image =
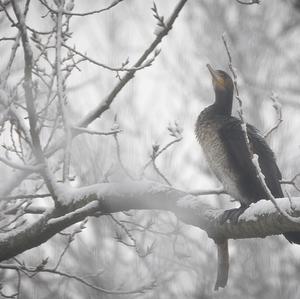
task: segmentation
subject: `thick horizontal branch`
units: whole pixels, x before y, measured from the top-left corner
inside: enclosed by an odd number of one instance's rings
[[[173,212],[177,217],[187,224],[196,226],[207,232],[208,236],[217,240],[228,239],[237,239],[261,237],[292,231],[300,231],[300,224],[292,222],[277,212],[271,201],[263,200],[250,206],[240,218],[238,224],[228,223],[221,225],[218,219],[223,210],[217,209],[207,204],[195,196],[168,186],[152,182],[135,182],[126,184],[104,183],[78,189],[71,189],[64,184],[59,192],[59,200],[64,208],[49,211],[40,216],[35,223],[29,223],[10,232],[0,234],[0,261],[8,259],[29,249],[37,246],[45,242],[57,233],[71,225],[80,221],[89,216],[98,216],[128,210],[164,210]],[[276,200],[281,209],[291,213],[289,199],[284,198]],[[300,216],[300,204],[298,199],[294,199],[292,216]]]

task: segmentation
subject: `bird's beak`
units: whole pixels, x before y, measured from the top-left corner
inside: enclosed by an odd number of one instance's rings
[[[224,88],[225,84],[224,79],[219,75],[217,71],[212,68],[210,64],[207,64],[207,67],[210,73],[213,78],[214,81],[219,85]]]

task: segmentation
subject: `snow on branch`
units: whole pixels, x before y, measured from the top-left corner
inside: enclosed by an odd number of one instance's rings
[[[142,181],[129,183],[104,183],[76,189],[62,185],[59,201],[65,203],[63,209],[54,208],[45,212],[33,223],[28,223],[14,230],[0,234],[0,261],[4,261],[45,242],[59,232],[68,227],[83,220],[89,216],[99,216],[129,210],[164,210],[172,212],[184,223],[198,227],[206,232],[208,236],[216,240],[230,239],[261,238],[271,235],[281,234],[290,231],[300,231],[300,224],[292,221],[277,211],[272,202],[267,200],[262,200],[252,205],[241,215],[237,224],[229,223],[220,224],[218,217],[225,211],[213,207],[205,203],[197,197],[177,189],[150,181]],[[293,198],[293,210],[290,206],[290,202],[288,198],[276,199],[277,205],[283,210],[296,217],[300,215],[300,203],[298,198]]]

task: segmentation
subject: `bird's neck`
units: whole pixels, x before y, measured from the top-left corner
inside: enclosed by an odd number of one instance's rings
[[[215,101],[213,105],[214,108],[213,109],[216,114],[222,115],[231,116],[232,109],[233,95],[233,91],[227,91],[229,90],[223,91],[216,90],[215,93]]]

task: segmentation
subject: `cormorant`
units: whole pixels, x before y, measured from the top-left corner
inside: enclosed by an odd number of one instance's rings
[[[203,150],[207,160],[212,170],[223,185],[225,191],[235,199],[239,201],[241,205],[239,208],[225,211],[221,218],[223,223],[228,219],[233,222],[237,222],[239,217],[249,205],[262,199],[269,199],[263,187],[256,174],[256,169],[252,162],[249,150],[258,155],[258,160],[261,170],[265,177],[265,182],[272,194],[276,198],[284,198],[280,183],[281,174],[276,162],[274,154],[258,130],[253,126],[249,124],[246,125],[249,142],[249,148],[247,145],[244,133],[242,129],[242,121],[235,117],[231,116],[232,108],[234,85],[230,76],[225,72],[221,70],[214,70],[209,64],[207,66],[212,77],[212,81],[215,94],[215,99],[214,103],[203,110],[198,117],[195,130],[196,136]],[[300,244],[300,232],[289,232],[284,234],[285,238],[292,243]]]

